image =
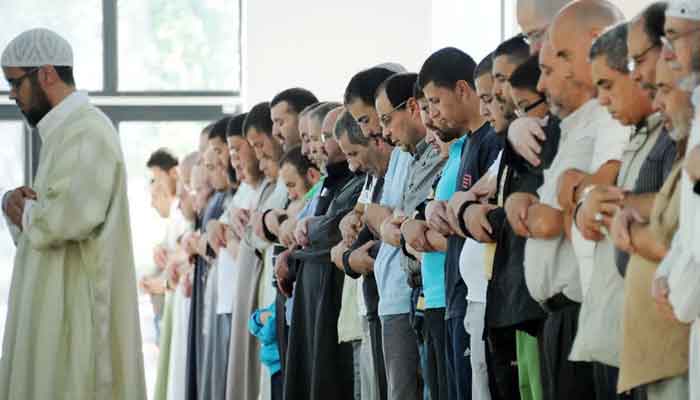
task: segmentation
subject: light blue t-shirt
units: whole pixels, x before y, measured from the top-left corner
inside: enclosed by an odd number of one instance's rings
[[[401,249],[382,242],[374,263],[374,272],[379,294],[378,315],[385,316],[409,313],[410,309],[412,289],[408,286],[406,273],[401,266]],[[405,187],[408,176],[408,170],[413,158],[410,153],[395,148],[392,153],[387,171],[385,175],[384,183],[380,205],[395,208],[401,203],[401,197]]]
[[[446,256],[445,252],[429,252],[423,254],[422,267],[422,279],[425,302],[426,309],[444,308],[446,306],[445,293],[445,262]],[[435,196],[435,200],[445,201],[449,200],[455,192],[458,172],[460,167],[463,145],[467,137],[465,135],[450,145],[448,160],[446,162],[443,168],[441,176],[436,187]]]

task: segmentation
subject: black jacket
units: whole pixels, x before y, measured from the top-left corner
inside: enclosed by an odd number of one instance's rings
[[[296,282],[292,318],[286,357],[284,386],[285,398],[289,400],[352,399],[353,387],[352,352],[343,351],[338,342],[337,325],[341,305],[344,274],[331,263],[330,250],[342,239],[338,226],[341,219],[354,208],[362,188],[364,176],[352,176],[349,170],[342,173],[331,173],[329,168],[329,174],[324,183],[315,216],[310,218],[308,228],[309,246],[290,255],[290,268],[296,269]]]

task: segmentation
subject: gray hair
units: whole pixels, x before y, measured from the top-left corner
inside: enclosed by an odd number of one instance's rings
[[[341,104],[337,102],[323,102],[317,107],[309,111],[308,118],[313,121],[322,123],[323,121],[330,111],[341,106]]]
[[[589,58],[593,62],[597,57],[605,55],[607,63],[609,67],[622,73],[629,73],[628,62],[628,49],[627,45],[628,27],[627,23],[620,23],[610,28],[604,32],[594,41],[590,51]]]
[[[322,102],[315,102],[317,103],[313,103],[307,106],[299,112],[299,118],[304,117],[309,113],[315,109],[323,104]]]
[[[352,116],[349,111],[345,110],[340,116],[336,122],[334,129],[334,133],[336,140],[340,140],[343,136],[347,135],[349,143],[356,145],[367,146],[369,143],[369,139],[365,137],[359,125]]]

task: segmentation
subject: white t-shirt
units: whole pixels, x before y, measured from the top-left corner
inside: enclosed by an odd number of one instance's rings
[[[484,256],[485,248],[484,244],[468,238],[465,242],[461,251],[459,262],[460,274],[468,289],[467,301],[486,303],[486,294],[488,282],[484,270]]]
[[[459,262],[460,274],[468,289],[467,301],[485,303],[488,281],[484,272],[485,254],[485,245],[474,240],[467,238],[461,250]],[[486,176],[489,181],[497,179],[503,151],[500,151],[497,157],[488,170]]]
[[[217,301],[216,314],[227,314],[232,312],[233,302],[234,278],[236,265],[236,261],[228,251],[222,249],[219,254],[216,261],[217,277]],[[240,185],[228,207],[220,218],[220,222],[228,224],[231,210],[235,208],[253,208],[253,203],[257,197],[258,190],[244,183]]]

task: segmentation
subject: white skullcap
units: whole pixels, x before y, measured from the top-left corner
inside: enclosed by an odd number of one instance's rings
[[[377,68],[383,68],[392,72],[397,73],[403,73],[407,72],[406,68],[402,65],[398,63],[386,62],[388,63],[383,63],[376,66],[374,67]]]
[[[36,67],[46,65],[73,67],[73,53],[70,44],[62,37],[49,29],[39,28],[26,31],[14,38],[7,46],[3,52],[0,63],[4,67]]]
[[[697,0],[672,0],[668,3],[668,7],[666,13],[666,17],[673,17],[692,20],[700,21],[700,2]]]

